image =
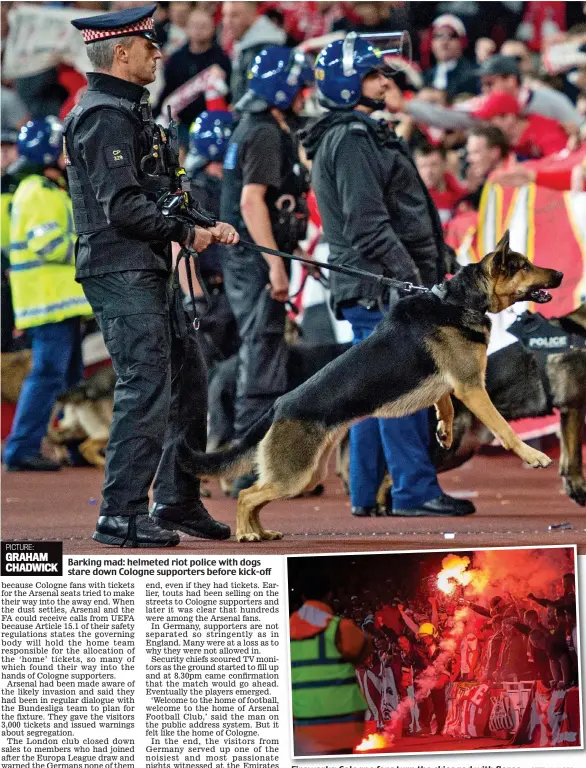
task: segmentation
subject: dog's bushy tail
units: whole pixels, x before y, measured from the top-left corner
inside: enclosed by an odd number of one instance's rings
[[[242,438],[235,441],[225,449],[209,453],[200,453],[195,455],[195,472],[197,476],[225,474],[234,476],[251,470],[254,466],[255,450],[258,444],[267,433],[272,423],[275,410],[274,405],[268,412],[255,422]]]

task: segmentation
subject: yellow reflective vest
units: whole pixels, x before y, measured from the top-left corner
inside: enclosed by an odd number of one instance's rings
[[[340,618],[332,617],[324,630],[311,637],[297,640],[292,637],[290,645],[291,651],[292,706],[296,725],[323,722],[345,721],[351,714],[360,713],[360,720],[367,706],[358,684],[354,667],[350,662],[345,661],[336,646],[335,640]]]
[[[80,284],[75,282],[74,247],[76,237],[74,232],[71,201],[66,191],[42,175],[32,174],[24,179],[17,188],[12,199],[10,222],[10,282],[13,300],[16,327],[22,329],[58,322],[72,317],[92,315],[92,310],[84,295]]]

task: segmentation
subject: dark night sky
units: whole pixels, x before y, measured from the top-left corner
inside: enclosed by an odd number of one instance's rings
[[[395,587],[402,587],[405,597],[414,597],[421,592],[422,579],[440,572],[443,558],[450,553],[449,550],[441,552],[399,553],[330,556],[288,557],[288,572],[290,596],[298,595],[306,581],[319,574],[326,575],[334,591],[361,591],[365,586],[378,596],[387,597],[396,591]],[[459,556],[468,556],[472,561],[473,551],[458,551]],[[392,583],[387,583],[387,579],[392,579]]]

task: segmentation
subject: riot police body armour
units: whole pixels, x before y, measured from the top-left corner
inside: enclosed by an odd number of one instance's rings
[[[65,121],[64,148],[70,194],[73,202],[75,230],[77,234],[87,234],[105,229],[110,226],[92,188],[86,168],[83,163],[77,163],[73,149],[76,132],[81,123],[92,113],[103,108],[120,110],[131,119],[136,128],[133,138],[137,145],[137,156],[142,157],[148,156],[153,135],[141,117],[139,104],[103,91],[87,90],[78,105],[72,109]],[[148,198],[154,201],[169,185],[163,177],[152,178],[137,168],[140,182]],[[113,147],[111,160],[114,165],[117,161],[119,150]]]
[[[280,158],[274,158],[275,163],[280,163],[280,174],[282,181],[278,189],[271,187],[267,189],[265,200],[269,212],[273,234],[279,248],[288,252],[294,249],[305,236],[307,227],[308,213],[305,194],[308,190],[307,176],[299,160],[297,148],[293,136],[279,128],[280,140]],[[221,218],[234,226],[242,234],[243,238],[250,239],[240,209],[240,201],[243,184],[242,171],[239,152],[248,133],[263,124],[275,127],[276,123],[270,113],[265,112],[258,114],[245,114],[234,131],[224,159],[224,179],[221,202]]]

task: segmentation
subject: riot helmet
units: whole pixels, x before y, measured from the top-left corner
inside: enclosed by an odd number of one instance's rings
[[[190,128],[189,135],[189,153],[194,157],[194,161],[197,167],[201,168],[211,162],[222,162],[233,131],[234,118],[233,113],[223,110],[216,110],[212,111],[204,111],[199,115]]]
[[[45,118],[28,121],[20,130],[17,141],[18,157],[30,164],[48,167],[55,166],[63,150],[62,144],[63,130],[63,125],[57,118],[50,116]]]
[[[314,83],[314,75],[310,62],[302,52],[282,46],[273,46],[263,49],[255,58],[248,74],[248,91],[234,107],[238,111],[261,112],[273,106],[285,112],[291,107],[300,90]]]
[[[403,32],[361,35],[351,31],[343,40],[336,40],[329,44],[318,54],[315,65],[315,77],[320,104],[328,109],[349,110],[361,103],[362,93],[362,82],[367,75],[378,71],[388,77],[400,70],[402,60],[410,61],[411,53],[409,33]],[[378,108],[383,105],[368,103],[369,107]],[[392,64],[384,56],[392,56]]]

